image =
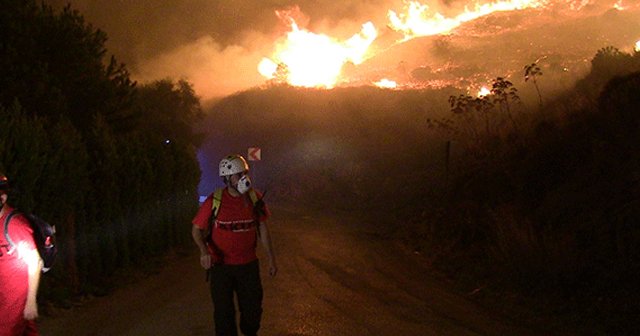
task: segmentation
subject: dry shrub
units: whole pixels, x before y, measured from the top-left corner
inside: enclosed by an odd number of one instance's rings
[[[576,244],[573,234],[543,229],[535,225],[533,221],[520,214],[512,205],[502,205],[491,211],[492,221],[490,227],[491,232],[488,249],[490,258],[498,264],[497,268],[503,271],[502,275],[511,278],[515,284],[527,289],[552,289],[557,290],[574,281],[579,277],[580,270]]]

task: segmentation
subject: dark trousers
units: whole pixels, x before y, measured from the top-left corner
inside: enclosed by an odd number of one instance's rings
[[[234,292],[237,297],[238,306],[240,313],[240,329],[243,335],[250,336],[257,335],[260,325],[262,310],[263,291],[260,278],[258,259],[245,265],[220,265],[212,267],[210,283],[211,295],[214,307],[214,317],[216,336],[237,336],[236,317],[236,311],[234,301]]]

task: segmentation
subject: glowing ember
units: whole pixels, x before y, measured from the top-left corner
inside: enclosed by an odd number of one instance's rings
[[[395,81],[390,80],[386,79],[386,78],[374,83],[377,87],[384,88],[389,88],[389,89],[398,87],[397,86],[397,84]]]
[[[447,33],[464,23],[498,11],[508,11],[539,7],[545,5],[545,0],[512,0],[510,1],[499,1],[494,3],[484,4],[476,4],[473,10],[465,8],[465,12],[460,14],[453,18],[448,18],[438,12],[429,12],[429,5],[424,5],[417,1],[412,1],[408,2],[407,14],[398,14],[391,10],[388,13],[391,28],[404,34],[404,40],[408,40],[420,36],[428,36]]]
[[[276,78],[295,86],[332,88],[338,82],[342,67],[348,62],[359,64],[363,61],[369,46],[377,38],[377,31],[372,23],[368,22],[363,25],[360,33],[354,35],[346,41],[340,41],[323,34],[316,34],[304,29],[300,29],[293,18],[287,15],[291,30],[284,39],[277,44],[272,57],[263,59],[258,67],[259,72],[264,76],[271,79]]]

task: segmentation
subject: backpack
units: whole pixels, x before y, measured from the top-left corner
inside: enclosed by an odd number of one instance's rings
[[[6,241],[10,244],[12,252],[16,246],[8,232],[8,226],[12,217],[18,214],[22,214],[29,224],[33,232],[33,237],[39,254],[43,262],[42,272],[45,273],[51,269],[56,258],[57,252],[57,248],[55,238],[55,227],[37,216],[33,214],[27,214],[14,210],[7,217],[4,224],[4,233]]]

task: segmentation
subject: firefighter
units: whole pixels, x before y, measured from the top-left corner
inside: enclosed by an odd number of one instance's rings
[[[237,302],[240,313],[240,330],[243,335],[257,335],[261,322],[263,293],[256,250],[257,240],[261,241],[268,259],[269,275],[276,276],[277,268],[267,223],[270,213],[262,201],[262,194],[251,187],[248,162],[240,155],[230,155],[221,160],[219,167],[219,174],[226,186],[217,190],[204,201],[192,222],[192,236],[200,251],[200,264],[210,275],[210,288],[214,309],[214,317],[216,336],[237,336],[234,293],[237,297]]]
[[[7,202],[9,197],[9,182],[6,176],[0,172],[0,218],[3,234],[0,234],[0,284],[1,288],[0,293],[0,336],[38,335],[35,320],[38,316],[38,309],[36,299],[42,265],[42,261],[37,250],[30,225],[24,217],[20,215],[11,217],[10,222],[7,222],[7,218],[13,209]]]

